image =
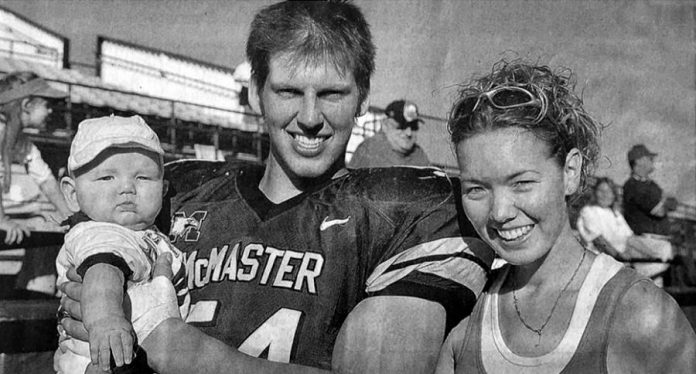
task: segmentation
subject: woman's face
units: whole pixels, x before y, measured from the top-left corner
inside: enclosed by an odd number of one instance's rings
[[[23,126],[25,127],[42,129],[45,127],[47,118],[52,112],[48,102],[46,99],[39,97],[34,97],[26,103],[23,109],[21,117]]]
[[[462,187],[462,198],[464,211],[482,238],[505,260],[516,265],[532,263],[544,257],[554,245],[565,226],[569,225],[565,197],[577,190],[582,162],[579,152],[574,148],[566,158],[566,165],[559,165],[555,158],[551,156],[549,146],[529,131],[519,128],[505,128],[477,134],[458,143],[456,147]]]
[[[598,205],[605,208],[609,208],[613,205],[615,197],[612,187],[606,182],[602,182],[597,187],[595,191],[595,195]]]

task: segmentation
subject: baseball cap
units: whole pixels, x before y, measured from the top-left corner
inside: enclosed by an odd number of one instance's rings
[[[657,153],[654,153],[648,150],[646,146],[643,144],[636,144],[629,150],[628,154],[628,158],[629,162],[632,162],[645,156],[649,156],[652,157],[657,156]]]
[[[0,104],[3,104],[11,102],[15,100],[31,96],[35,96],[47,98],[66,98],[68,93],[51,87],[47,81],[40,77],[28,81],[20,85],[0,93]]]
[[[419,117],[417,106],[412,102],[404,100],[397,100],[392,102],[384,109],[387,116],[395,120],[399,124],[399,128],[411,127],[416,130],[418,129],[418,124],[423,122]]]
[[[108,148],[116,147],[125,148],[141,148],[162,155],[164,153],[157,135],[145,122],[140,116],[124,117],[111,115],[111,116],[88,119],[81,122],[72,141],[68,163],[68,170],[74,171],[94,160],[98,155]]]

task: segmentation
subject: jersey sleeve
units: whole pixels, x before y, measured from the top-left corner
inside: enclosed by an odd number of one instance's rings
[[[109,260],[106,256],[114,256],[123,259],[132,273],[129,280],[137,282],[147,279],[151,269],[151,260],[148,256],[148,247],[137,234],[138,232],[114,224],[95,222],[83,222],[72,228],[66,235],[64,249],[69,263],[79,268],[86,261],[93,261],[100,258]]]
[[[368,295],[395,295],[419,297],[441,303],[446,310],[449,329],[470,312],[472,307],[485,286],[494,256],[493,252],[478,236],[461,210],[457,181],[444,177],[442,172],[430,168],[420,169],[404,168],[417,171],[409,172],[410,176],[396,178],[400,186],[410,185],[409,191],[394,201],[390,199],[389,204],[379,204],[382,216],[388,217],[392,224],[392,230],[388,231],[385,248],[374,248],[378,252],[387,249],[374,257],[374,267],[367,279],[366,288]]]

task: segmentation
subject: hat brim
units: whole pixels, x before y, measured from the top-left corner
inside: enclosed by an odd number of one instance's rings
[[[47,98],[63,98],[67,97],[68,93],[52,87],[42,78],[36,78],[21,85],[0,93],[0,104],[3,104],[28,97],[35,96]]]
[[[50,86],[47,86],[47,87],[33,94],[32,96],[37,96],[47,98],[64,98],[68,96],[67,92],[62,91],[57,89]]]

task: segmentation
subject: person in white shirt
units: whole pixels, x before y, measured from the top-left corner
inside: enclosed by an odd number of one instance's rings
[[[646,234],[636,235],[626,221],[623,215],[616,205],[616,188],[614,183],[609,177],[599,177],[592,189],[592,198],[590,203],[581,209],[577,222],[578,231],[585,242],[599,251],[604,252],[620,260],[645,259],[654,259],[662,261],[667,261],[672,258],[672,248],[669,241]],[[662,281],[659,275],[668,269],[669,265],[665,263],[638,263],[633,265],[639,273],[653,278],[659,285]]]

